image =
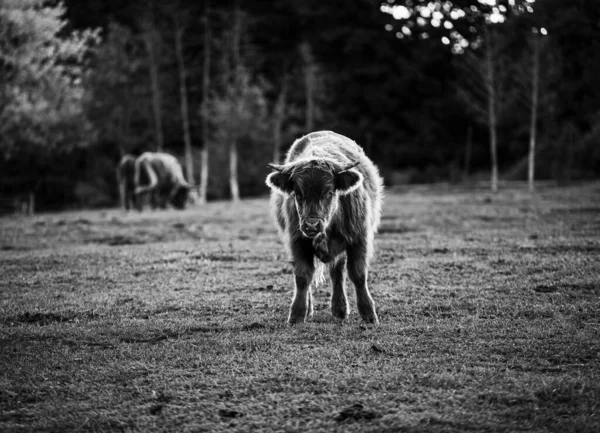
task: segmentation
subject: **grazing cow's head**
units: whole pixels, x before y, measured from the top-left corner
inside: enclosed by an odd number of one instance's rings
[[[171,199],[171,204],[177,209],[184,209],[189,200],[189,194],[191,186],[187,185],[180,185],[175,193]]]
[[[322,160],[309,160],[283,165],[268,164],[276,171],[267,176],[266,182],[269,187],[286,195],[294,197],[296,207],[299,217],[299,228],[306,237],[313,238],[319,233],[324,231],[329,224],[337,208],[339,196],[350,193],[360,186],[363,179],[362,173],[351,169],[359,163],[355,162],[342,166],[330,161]]]

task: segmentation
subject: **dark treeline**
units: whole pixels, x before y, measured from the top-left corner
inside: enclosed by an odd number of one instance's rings
[[[106,206],[116,204],[115,166],[122,154],[161,150],[177,155],[190,182],[200,187],[201,198],[236,198],[266,193],[267,163],[281,158],[294,139],[311,130],[331,129],[355,139],[381,168],[387,184],[488,179],[491,171],[506,179],[569,179],[594,177],[600,173],[600,3],[596,0],[535,0],[372,1],[272,0],[188,1],[68,0],[61,4],[36,0],[0,0],[0,207],[7,208],[26,198],[44,209],[72,206]]]

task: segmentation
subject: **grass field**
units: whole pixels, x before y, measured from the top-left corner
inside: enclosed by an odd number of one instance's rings
[[[117,210],[75,212],[0,219],[0,432],[41,431],[132,431],[213,432],[217,431],[474,432],[526,431],[600,432],[600,183],[566,188],[544,188],[534,196],[512,188],[493,196],[484,191],[435,191],[428,189],[388,191],[369,280],[382,325],[375,327],[362,325],[354,308],[346,323],[335,322],[328,313],[329,284],[316,289],[315,317],[307,324],[289,327],[285,323],[292,294],[292,274],[269,213],[267,199],[245,201],[240,204],[218,203],[187,210],[125,214]]]

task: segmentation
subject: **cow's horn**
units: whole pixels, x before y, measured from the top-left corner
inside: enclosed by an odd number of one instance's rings
[[[268,166],[270,168],[277,171],[282,172],[283,170],[283,166],[271,163],[269,163]]]
[[[350,169],[355,167],[360,164],[360,161],[354,161],[356,162],[352,162],[342,168],[338,173],[342,173],[349,170]]]

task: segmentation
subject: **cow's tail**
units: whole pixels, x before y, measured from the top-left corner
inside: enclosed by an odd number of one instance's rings
[[[323,263],[319,260],[315,258],[315,271],[313,279],[314,284],[315,288],[325,283],[325,264]]]

